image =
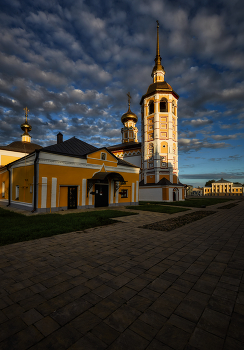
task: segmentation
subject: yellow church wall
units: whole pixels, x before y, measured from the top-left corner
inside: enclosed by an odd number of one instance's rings
[[[20,167],[14,168],[12,168],[12,200],[16,201],[23,202],[31,204],[32,203],[33,189],[33,187],[34,165],[31,165],[27,166]],[[16,186],[19,186],[19,197],[17,200],[16,195]]]
[[[178,179],[177,175],[173,175],[173,183],[177,183],[178,181]]]
[[[0,171],[0,200],[3,199],[8,199],[9,183],[9,173],[6,169],[5,171]],[[3,194],[2,190],[2,185],[3,181],[5,184],[5,190]]]
[[[155,175],[148,175],[147,178],[147,183],[155,183]]]
[[[109,166],[117,167],[117,162],[113,157],[113,161],[105,160],[97,159],[93,159],[87,158],[87,164],[92,164],[102,166],[102,165]]]
[[[127,190],[128,192],[128,196],[125,198],[121,198],[121,194],[119,193],[119,203],[126,203],[131,202],[131,198],[132,192],[131,186],[121,186],[119,190],[119,192],[121,192],[123,190]]]
[[[162,193],[163,197],[161,197],[165,200],[169,200],[169,189],[167,188],[162,188]]]
[[[79,203],[78,200],[78,191],[77,194],[77,205],[80,206],[82,205],[82,179],[91,179],[98,170],[86,168],[79,168],[62,166],[46,164],[40,164],[39,167],[38,206],[36,207],[41,208],[42,194],[42,176],[47,178],[47,187],[47,196],[46,207],[50,209],[51,202],[52,178],[57,178],[57,188],[56,203],[56,207],[66,207],[68,203],[68,186],[80,186]],[[122,198],[119,194],[119,203],[124,202],[131,202],[131,194],[132,182],[136,185],[136,181],[139,181],[139,174],[135,173],[120,172],[126,182],[123,188],[128,189],[128,198]],[[87,197],[87,186],[86,184],[85,195],[85,205],[94,205],[95,199],[94,194],[91,198],[92,202],[89,203],[89,194]],[[109,185],[109,202],[110,204],[111,187]],[[94,184],[90,191],[91,192],[95,192],[95,186]],[[114,171],[106,168],[107,172]],[[104,166],[101,171],[105,171]],[[137,190],[135,188],[134,192]],[[115,200],[114,198],[113,204]]]
[[[67,206],[68,200],[68,193],[65,200],[63,192],[68,191],[68,187],[66,187],[66,191],[63,186],[80,186],[80,200],[81,202],[82,188],[82,179],[87,179],[92,177],[96,171],[95,169],[91,169],[61,166],[55,165],[39,164],[39,181],[38,204],[38,208],[41,208],[42,182],[42,177],[47,177],[47,207],[49,208],[51,204],[51,196],[52,182],[52,178],[57,178],[57,187],[56,206],[58,206],[58,195],[60,190],[59,206]],[[88,205],[88,198],[86,198],[86,205]],[[62,191],[62,197],[60,196]],[[81,205],[79,202],[77,205]]]
[[[60,191],[59,196],[59,207],[65,207],[67,206],[68,190],[68,186],[60,186],[59,191]]]
[[[106,166],[117,166],[117,161],[110,153],[103,149],[102,150],[92,153],[87,156],[87,163],[90,164],[103,164]],[[102,157],[102,153],[106,155],[106,157],[105,159],[101,159]],[[113,164],[110,163],[112,162]]]
[[[8,164],[22,157],[9,156],[5,155],[1,155],[1,165],[3,166]]]
[[[168,154],[168,143],[166,141],[162,141],[164,142],[161,142],[161,153],[164,153]]]
[[[163,178],[167,178],[165,179],[170,180],[170,176],[166,174],[165,175],[161,175],[159,176],[160,180]]]
[[[181,189],[182,193],[182,199],[185,199],[185,192],[184,188]]]

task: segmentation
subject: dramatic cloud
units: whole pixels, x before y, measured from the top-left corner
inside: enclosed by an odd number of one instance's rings
[[[236,179],[240,179],[242,180],[244,176],[244,172],[233,173],[229,172],[223,172],[219,173],[211,173],[193,174],[187,174],[181,175],[181,178],[188,179],[195,179],[200,180],[205,179],[210,180],[215,179],[213,180],[218,180],[222,178],[223,178],[226,180],[231,180],[235,181]]]
[[[195,127],[204,126],[210,124],[214,123],[213,122],[213,121],[206,118],[201,119],[199,118],[200,119],[185,120],[181,123],[184,125],[189,125]]]
[[[204,148],[212,149],[216,149],[227,148],[231,145],[223,142],[221,143],[219,142],[213,143],[206,141],[202,141],[198,139],[189,139],[181,138],[183,139],[179,139],[179,148],[181,153],[193,152],[198,151]]]
[[[244,21],[244,3],[238,0],[234,2],[217,2],[206,0],[204,2],[159,0],[123,0],[119,1],[109,0],[103,2],[96,0],[72,2],[65,0],[61,2],[39,0],[38,3],[28,0],[23,2],[3,0],[1,4],[0,25],[0,146],[20,139],[21,132],[20,126],[24,118],[23,108],[27,105],[30,110],[29,121],[33,127],[31,133],[33,142],[45,145],[55,142],[57,133],[61,131],[66,139],[75,136],[97,146],[110,145],[121,142],[121,116],[127,109],[127,94],[129,90],[132,96],[131,110],[139,116],[138,126],[140,139],[141,124],[140,119],[140,99],[152,82],[151,73],[154,63],[156,48],[156,20],[160,21],[160,51],[164,68],[166,72],[165,79],[180,96],[178,106],[179,154],[194,152],[196,156],[194,162],[203,159],[201,152],[211,152],[211,158],[221,159],[221,152],[240,157],[244,144],[243,138],[244,118]],[[236,160],[230,158],[229,165]]]

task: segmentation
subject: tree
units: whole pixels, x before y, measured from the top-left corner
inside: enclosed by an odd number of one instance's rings
[[[214,180],[210,180],[206,182],[205,185],[206,186],[212,186],[210,185],[216,181]]]

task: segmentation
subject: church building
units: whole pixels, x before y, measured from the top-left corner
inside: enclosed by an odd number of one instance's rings
[[[136,126],[138,118],[131,110],[130,105],[131,97],[128,93],[128,111],[122,115],[122,143],[114,146],[97,148],[74,137],[64,142],[62,133],[57,134],[57,143],[43,148],[31,142],[30,130],[31,126],[28,122],[28,109],[25,108],[25,122],[20,126],[23,131],[22,140],[0,148],[0,200],[8,205],[32,211],[45,212],[56,211],[62,209],[87,208],[136,204],[140,201],[180,201],[185,199],[184,186],[180,182],[178,176],[178,142],[177,117],[178,95],[164,79],[165,71],[161,63],[159,44],[159,25],[158,23],[155,65],[152,72],[153,83],[149,85],[147,92],[141,97],[141,135],[142,141],[138,143],[138,130]]]
[[[184,185],[180,183],[178,176],[178,136],[177,113],[178,102],[179,96],[164,79],[165,71],[161,63],[159,43],[159,25],[157,21],[157,36],[155,64],[152,71],[153,82],[148,88],[146,94],[143,95],[140,102],[141,106],[141,134],[142,140],[140,144],[137,139],[137,129],[135,125],[137,121],[137,117],[130,109],[130,94],[129,97],[129,107],[127,112],[122,116],[121,120],[124,125],[122,129],[122,144],[109,147],[108,149],[118,157],[141,167],[139,194],[140,201],[167,201],[165,202],[184,200],[185,196]]]

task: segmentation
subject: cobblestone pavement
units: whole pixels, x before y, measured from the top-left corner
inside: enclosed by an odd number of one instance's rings
[[[0,247],[0,350],[44,349],[97,350],[103,349],[116,350],[124,349],[129,350],[167,350],[171,349],[200,350],[244,350],[244,201],[240,201],[237,206],[230,209],[216,210],[215,214],[169,232],[158,231],[139,228],[142,224],[158,221],[170,217],[168,214],[140,212],[138,216],[125,217],[111,225]],[[220,205],[205,208],[212,211]]]

